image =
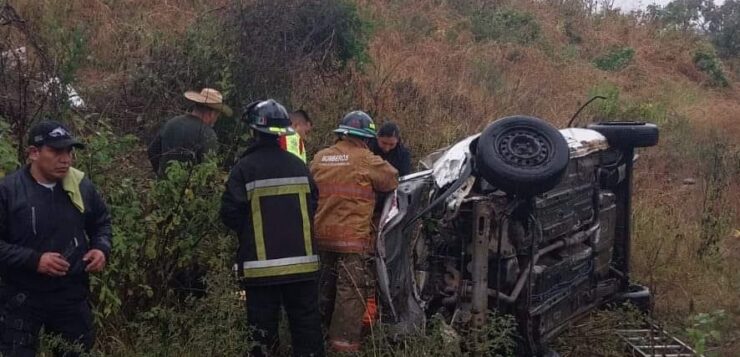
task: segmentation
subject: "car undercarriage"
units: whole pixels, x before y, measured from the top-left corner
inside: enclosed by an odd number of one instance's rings
[[[409,333],[421,329],[432,315],[440,315],[454,329],[478,328],[485,326],[489,312],[514,315],[518,326],[520,355],[543,355],[548,350],[547,344],[574,320],[605,304],[628,300],[642,309],[650,308],[650,291],[630,281],[630,225],[632,173],[635,148],[656,145],[658,137],[657,126],[641,123],[603,123],[584,128],[555,129],[537,118],[518,116],[497,120],[480,134],[469,137],[444,150],[432,154],[422,162],[426,170],[404,177],[395,193],[386,199],[377,237],[377,264],[379,289],[384,312],[383,319],[398,333]]]

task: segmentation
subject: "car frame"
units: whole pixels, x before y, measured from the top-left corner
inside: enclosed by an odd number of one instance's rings
[[[549,350],[547,344],[572,322],[599,307],[628,300],[645,311],[652,305],[648,289],[633,283],[630,277],[632,172],[636,148],[657,145],[658,129],[655,125],[637,122],[614,122],[593,124],[585,128],[556,129],[541,119],[523,116],[512,116],[495,121],[481,133],[466,138],[421,160],[425,170],[401,178],[398,189],[386,198],[380,219],[376,244],[376,268],[384,321],[397,335],[419,331],[433,314],[438,314],[455,329],[482,328],[491,311],[515,316],[520,338],[517,350],[519,355],[543,355]]]

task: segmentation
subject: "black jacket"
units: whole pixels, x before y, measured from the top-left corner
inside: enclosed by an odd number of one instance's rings
[[[107,258],[111,249],[111,225],[108,209],[90,181],[85,177],[79,185],[84,205],[84,213],[74,206],[68,194],[62,188],[61,182],[52,190],[37,183],[31,175],[28,165],[3,178],[0,182],[0,277],[4,284],[24,291],[42,293],[57,293],[70,298],[85,298],[88,293],[88,277],[82,257],[91,249],[98,249],[104,252]],[[50,277],[36,272],[41,255],[46,252],[57,252],[65,255],[70,265],[70,269],[65,277]]]
[[[155,172],[160,177],[164,176],[165,171],[167,164],[171,161],[198,163],[202,161],[204,155],[209,151],[217,149],[218,143],[216,135],[213,129],[209,126],[205,124],[196,116],[189,114],[178,116],[167,121],[158,134],[149,146],[147,154],[150,161]]]
[[[407,175],[411,173],[411,156],[409,150],[399,141],[396,147],[388,153],[383,152],[379,147],[376,142],[373,142],[371,148],[374,154],[378,155],[398,170],[399,177]]]
[[[258,139],[244,154],[231,171],[222,200],[221,217],[224,224],[238,233],[239,243],[235,268],[247,286],[269,285],[314,279],[318,268],[318,261],[312,231],[312,223],[318,196],[316,187],[305,164],[296,156],[280,148],[277,140]]]

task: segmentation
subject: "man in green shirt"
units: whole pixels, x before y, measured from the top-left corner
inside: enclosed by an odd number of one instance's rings
[[[190,113],[174,117],[167,121],[148,148],[148,156],[154,170],[159,177],[164,177],[166,168],[169,162],[174,161],[199,163],[207,152],[217,149],[218,141],[212,126],[216,123],[220,114],[231,116],[233,112],[223,101],[222,94],[215,89],[205,88],[200,92],[189,91],[183,94],[188,99],[196,104]]]

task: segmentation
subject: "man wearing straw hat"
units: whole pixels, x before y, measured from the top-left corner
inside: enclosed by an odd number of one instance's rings
[[[159,177],[165,177],[165,171],[169,162],[174,161],[199,163],[207,152],[217,149],[218,141],[212,126],[217,122],[220,113],[230,117],[233,113],[231,108],[224,104],[222,95],[219,91],[209,88],[203,88],[200,93],[192,91],[185,92],[184,97],[195,104],[191,112],[186,114],[174,117],[167,121],[148,148],[148,156],[154,170]]]

